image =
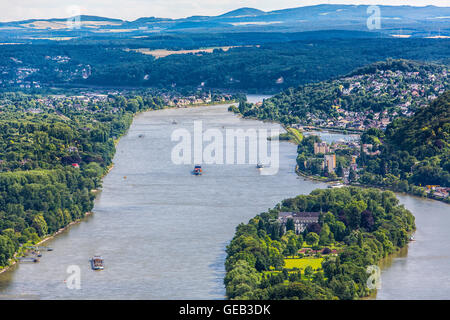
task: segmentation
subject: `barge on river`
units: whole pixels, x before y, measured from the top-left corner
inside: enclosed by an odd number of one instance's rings
[[[90,259],[92,269],[95,270],[103,270],[104,268],[103,258],[100,256],[95,256]]]
[[[194,168],[193,173],[195,175],[202,175],[203,171],[202,173],[202,167],[200,165],[196,165]]]

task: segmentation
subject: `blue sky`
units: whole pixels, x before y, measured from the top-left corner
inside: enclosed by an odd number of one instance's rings
[[[449,6],[449,0],[436,0],[432,1],[420,0],[390,0],[386,1],[380,0],[376,1],[354,0],[305,0],[301,1],[295,0],[67,0],[0,0],[0,21],[8,21],[35,18],[60,18],[70,16],[74,5],[79,7],[82,14],[103,16],[131,20],[145,16],[151,16],[177,18],[195,15],[216,15],[242,7],[252,7],[266,11],[324,3],[337,4],[372,4],[395,5],[409,5],[422,6],[426,5]]]

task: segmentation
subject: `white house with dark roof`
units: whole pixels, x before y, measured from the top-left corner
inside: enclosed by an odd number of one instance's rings
[[[318,223],[320,214],[320,212],[278,212],[278,220],[282,225],[285,230],[288,219],[292,219],[294,223],[296,234],[300,233],[304,231],[309,224]]]

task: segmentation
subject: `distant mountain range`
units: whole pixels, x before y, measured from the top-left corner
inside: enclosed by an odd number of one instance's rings
[[[367,5],[324,5],[309,6],[266,12],[252,8],[242,8],[217,16],[195,16],[178,19],[151,17],[145,17],[132,21],[84,15],[78,17],[66,19],[35,19],[0,23],[0,38],[16,39],[71,38],[106,36],[144,36],[159,33],[194,32],[265,32],[296,32],[328,30],[366,31],[380,33],[387,36],[406,37],[450,37],[450,7],[427,6],[423,7],[405,6],[379,6],[381,29],[368,30],[367,19],[374,14]],[[74,22],[77,28],[73,29],[67,24],[68,20]]]

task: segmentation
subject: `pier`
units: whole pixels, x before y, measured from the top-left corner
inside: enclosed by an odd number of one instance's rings
[[[40,261],[41,260],[37,257],[20,257],[18,260],[21,262],[31,262],[36,263]]]
[[[31,249],[39,251],[53,251],[53,249],[49,247],[41,246],[27,246],[24,248]]]

